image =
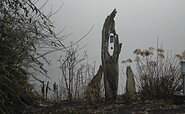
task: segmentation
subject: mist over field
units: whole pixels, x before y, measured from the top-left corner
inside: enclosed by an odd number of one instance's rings
[[[134,60],[135,58],[133,51],[138,48],[143,49],[147,49],[150,47],[159,48],[163,48],[166,54],[170,56],[181,53],[184,49],[185,25],[185,15],[184,13],[185,9],[183,5],[185,1],[181,0],[176,1],[174,0],[154,0],[156,1],[148,0],[115,0],[106,1],[104,0],[92,0],[94,1],[86,0],[62,0],[64,1],[59,0],[51,1],[51,0],[47,3],[47,7],[44,7],[44,12],[55,11],[63,4],[61,9],[51,19],[54,23],[56,32],[61,30],[61,29],[65,28],[62,34],[66,35],[70,34],[64,41],[65,44],[71,44],[68,42],[76,42],[81,38],[94,26],[92,30],[83,40],[78,43],[79,47],[86,46],[77,53],[81,53],[80,54],[87,50],[88,60],[92,65],[96,60],[96,72],[98,69],[98,67],[101,63],[101,33],[104,21],[108,14],[115,8],[117,9],[117,15],[115,19],[116,26],[115,27],[116,31],[119,36],[120,42],[123,43],[122,50],[119,59],[120,64],[119,89],[119,93],[123,93],[125,84],[126,76],[122,73],[122,69],[125,74],[126,69],[126,65],[121,64],[121,61],[124,60],[130,59]],[[47,67],[48,71],[48,75],[50,75],[53,82],[58,81],[61,77],[61,72],[58,68],[60,64],[56,61],[61,52],[56,53],[52,54],[47,57],[52,61],[50,66]],[[130,65],[133,66],[134,72],[136,72],[134,62]],[[38,6],[41,2],[42,5],[42,1],[39,1]]]

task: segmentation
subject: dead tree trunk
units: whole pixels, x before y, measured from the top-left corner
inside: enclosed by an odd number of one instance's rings
[[[115,100],[117,95],[118,83],[119,68],[118,64],[118,60],[122,45],[122,43],[119,43],[118,35],[116,34],[115,27],[115,23],[114,18],[117,12],[115,8],[113,11],[105,20],[102,32],[102,42],[101,55],[102,63],[104,71],[104,80],[105,92],[105,96],[106,100]],[[113,48],[112,46],[109,50],[110,42],[114,41],[113,42]],[[110,53],[111,48],[113,51],[112,56]],[[111,37],[112,39],[109,38]]]

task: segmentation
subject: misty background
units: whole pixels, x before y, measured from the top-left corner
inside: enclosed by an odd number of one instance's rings
[[[151,47],[157,48],[157,36],[158,40],[159,47],[169,52],[170,56],[173,56],[184,51],[185,25],[185,6],[184,8],[185,0],[120,0],[49,0],[45,7],[41,10],[46,14],[52,10],[53,12],[57,10],[62,6],[59,12],[52,16],[51,19],[55,26],[54,32],[58,32],[64,29],[61,35],[66,35],[70,34],[63,42],[64,45],[69,45],[71,41],[76,42],[81,38],[93,27],[92,31],[79,43],[80,47],[86,46],[77,53],[82,53],[86,50],[90,63],[96,61],[96,72],[101,62],[101,32],[105,19],[113,10],[115,7],[117,10],[117,14],[115,18],[115,28],[117,33],[119,37],[120,42],[123,43],[121,52],[119,57],[120,67],[119,86],[118,95],[124,92],[125,81],[126,77],[122,72],[125,66],[121,64],[121,61],[129,58],[134,59],[135,57],[133,51],[138,48],[143,49],[147,49]],[[46,56],[51,62],[50,66],[45,66],[48,71],[48,75],[52,78],[50,80],[43,76],[39,76],[45,81],[49,80],[51,83],[56,82],[61,78],[61,73],[59,67],[58,57],[63,53],[61,52],[57,52]],[[40,7],[46,0],[41,0],[35,4]],[[131,66],[135,64],[132,62]]]

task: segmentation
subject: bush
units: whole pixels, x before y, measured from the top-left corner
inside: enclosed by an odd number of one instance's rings
[[[50,39],[55,36],[50,27],[52,27],[52,24],[46,16],[40,12],[40,10],[29,0],[1,0],[0,3],[0,113],[3,113],[11,109],[11,110],[18,105],[24,106],[26,104],[32,103],[34,94],[31,90],[32,86],[28,82],[29,74],[28,69],[31,68],[44,73],[43,64],[39,60],[40,58],[44,58],[44,54],[39,54],[37,51],[45,44],[50,45],[55,44]]]
[[[149,48],[148,50],[144,50],[136,49],[134,52],[135,55],[136,53],[136,64],[137,72],[136,76],[139,81],[139,97],[144,100],[165,99],[171,99],[175,91],[181,91],[182,89],[182,82],[180,68],[179,59],[178,61],[177,57],[169,57],[168,55],[165,57],[163,49],[159,49]],[[156,53],[156,57],[155,55]]]

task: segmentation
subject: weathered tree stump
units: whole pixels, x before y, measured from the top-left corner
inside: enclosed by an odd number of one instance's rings
[[[89,101],[87,102],[95,103],[99,101],[100,99],[100,94],[101,82],[103,70],[101,64],[97,73],[93,78],[89,84],[88,85],[86,90],[84,94],[85,96],[85,100]]]
[[[115,27],[115,23],[114,18],[117,12],[115,8],[112,13],[106,18],[103,26],[102,35],[102,42],[101,55],[102,63],[104,71],[104,77],[105,95],[105,99],[108,100],[115,100],[117,95],[118,83],[119,68],[118,64],[118,60],[122,45],[122,43],[119,43],[118,35],[116,34]],[[109,48],[110,34],[112,38],[113,37],[114,43],[113,47],[110,48],[113,49],[113,54],[111,55],[109,51]]]
[[[126,86],[126,94],[129,99],[133,101],[137,100],[136,99],[136,91],[135,84],[134,75],[132,70],[130,66],[127,66],[126,73],[127,77]]]

